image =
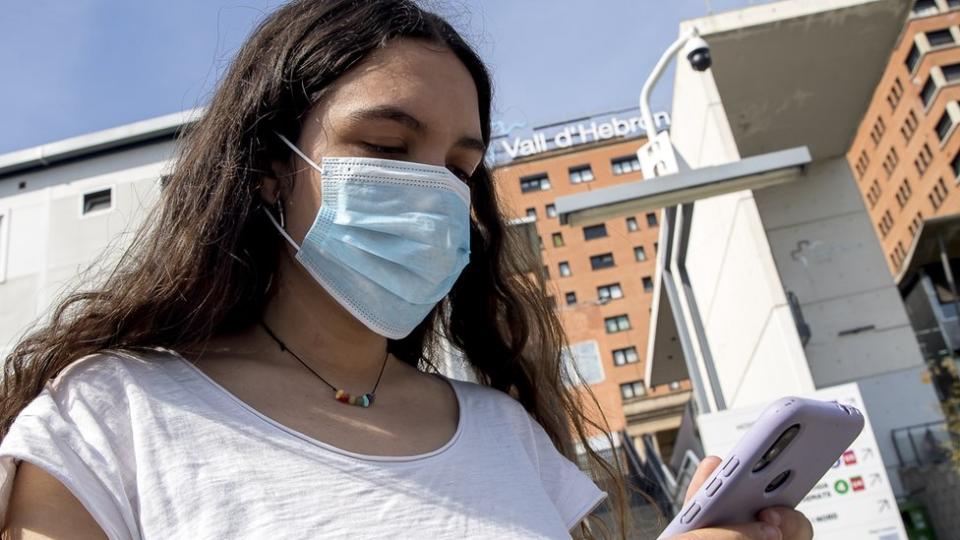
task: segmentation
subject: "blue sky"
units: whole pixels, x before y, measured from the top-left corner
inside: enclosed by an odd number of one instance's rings
[[[0,154],[206,104],[220,75],[257,21],[284,2],[276,0],[23,0],[6,2],[0,24]],[[676,37],[680,20],[704,16],[709,6],[716,12],[745,7],[762,0],[432,0],[421,3],[445,15],[479,50],[493,72],[495,84],[495,120],[531,126],[635,105],[643,81],[666,46]],[[667,73],[654,95],[653,109],[668,109],[672,75]]]

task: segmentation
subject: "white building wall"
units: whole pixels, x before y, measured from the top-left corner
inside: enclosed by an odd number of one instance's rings
[[[771,400],[786,394],[813,391],[813,383],[752,192],[744,191],[695,202],[686,264],[727,407],[743,406]],[[740,158],[712,74],[693,71],[686,62],[678,62],[674,86],[671,137],[680,156],[692,168],[735,161]]]
[[[841,156],[814,162],[800,181],[772,187],[756,192],[755,198],[784,288],[797,294],[804,317],[811,329],[811,338],[805,350],[816,387],[821,388],[853,381],[859,382],[865,406],[869,412],[882,457],[895,494],[903,495],[898,473],[898,460],[891,433],[895,429],[942,420],[942,412],[899,293],[888,270],[847,161]]]
[[[785,288],[797,294],[805,319],[811,328],[811,339],[805,348],[816,387],[830,386],[880,374],[923,365],[923,360],[899,293],[888,271],[879,245],[846,160],[841,156],[812,163],[802,180],[757,191],[755,196],[780,278]]]
[[[5,356],[24,332],[47,314],[55,301],[77,284],[92,285],[99,271],[115,264],[135,229],[148,214],[159,194],[159,177],[167,171],[174,147],[172,142],[163,142],[108,154],[0,179],[0,211],[9,221],[6,225],[7,243],[0,245],[5,251],[0,258],[6,262],[5,278],[0,283],[0,356]],[[111,187],[112,209],[82,216],[83,194]]]

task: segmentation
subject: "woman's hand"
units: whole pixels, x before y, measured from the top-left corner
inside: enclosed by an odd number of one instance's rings
[[[697,529],[672,538],[674,540],[811,540],[813,536],[812,525],[803,514],[791,508],[783,507],[773,507],[762,510],[758,516],[760,521],[743,524]],[[691,498],[722,460],[715,456],[708,456],[699,465],[687,490],[685,504]]]

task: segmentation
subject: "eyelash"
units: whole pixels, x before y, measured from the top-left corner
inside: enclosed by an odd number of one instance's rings
[[[403,154],[406,150],[404,147],[394,147],[382,146],[369,143],[363,143],[364,146],[370,150],[376,153],[391,155]],[[469,183],[470,175],[461,169],[456,167],[452,167],[452,172],[459,178],[466,183]]]

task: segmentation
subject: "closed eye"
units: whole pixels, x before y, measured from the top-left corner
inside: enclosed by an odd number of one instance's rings
[[[383,146],[364,142],[363,145],[368,149],[374,152],[384,154],[402,154],[406,152],[406,149],[403,147],[399,147]]]
[[[363,142],[362,145],[367,149],[375,153],[396,156],[406,154],[406,147],[396,147],[379,145],[371,143]],[[448,169],[463,182],[469,185],[470,181],[471,175],[460,168],[455,166],[449,166]]]

